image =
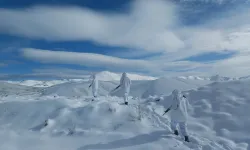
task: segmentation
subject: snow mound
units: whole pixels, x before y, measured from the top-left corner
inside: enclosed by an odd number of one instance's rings
[[[28,150],[36,147],[50,149],[58,149],[59,145],[65,149],[80,150],[104,148],[105,149],[114,149],[118,148],[127,149],[138,149],[142,144],[142,148],[148,147],[155,148],[155,145],[148,145],[152,142],[156,142],[160,141],[161,145],[167,142],[168,147],[174,147],[178,146],[181,149],[187,149],[192,146],[184,144],[178,139],[170,136],[165,139],[164,134],[168,136],[169,132],[167,125],[168,121],[158,114],[153,112],[151,106],[145,105],[141,107],[141,113],[139,113],[138,104],[132,102],[127,106],[119,104],[123,100],[121,99],[106,97],[101,97],[96,101],[92,102],[87,99],[66,99],[61,97],[56,99],[49,99],[43,96],[44,100],[40,101],[19,102],[15,101],[3,103],[0,103],[0,116],[1,120],[0,125],[1,130],[0,135],[1,139],[0,144],[0,148],[14,149],[23,148],[28,149]],[[10,141],[15,141],[15,144],[12,143],[10,148]],[[10,133],[7,129],[13,129]]]
[[[219,82],[213,83],[207,86],[199,88],[196,90],[191,90],[184,92],[188,97],[189,102],[191,106],[189,112],[190,116],[189,117],[188,127],[193,136],[203,138],[209,139],[215,141],[221,145],[223,149],[235,150],[238,149],[247,150],[250,143],[250,139],[247,137],[250,133],[249,127],[250,125],[249,115],[250,105],[249,97],[250,98],[249,88],[250,81],[231,81],[229,82]],[[163,106],[170,106],[170,96],[166,96],[167,101],[161,101],[156,104]]]
[[[159,79],[151,81],[150,82],[148,86],[146,88],[143,94],[142,95],[143,98],[146,98],[150,96],[160,95],[164,95],[169,94],[175,89],[184,90],[195,89],[197,88],[205,85],[211,83],[210,81],[198,80],[189,80],[177,78],[159,78]],[[145,87],[144,85],[143,87]]]
[[[115,73],[107,71],[104,71],[97,73],[97,76],[99,80],[104,81],[109,81],[120,80],[120,79],[122,75],[122,73]],[[154,80],[158,78],[153,77],[140,75],[136,74],[127,73],[128,77],[132,80]]]
[[[160,125],[150,121],[151,118],[144,117],[146,118],[139,118],[138,107],[135,103],[128,106],[122,105],[122,100],[117,98],[111,98],[111,96],[109,101],[106,97],[99,97],[99,99],[95,101],[91,101],[91,100],[87,98],[82,100],[76,99],[72,100],[63,98],[48,99],[41,101],[36,101],[22,102],[14,101],[10,102],[0,103],[0,116],[1,120],[5,120],[0,122],[0,127],[7,127],[12,128],[18,130],[24,130],[28,129],[32,131],[35,131],[52,134],[54,135],[69,134],[69,132],[76,132],[81,133],[81,132],[93,130],[103,132],[119,131],[120,132],[129,132],[133,133],[137,132],[141,132],[153,126],[158,126]],[[149,109],[145,108],[145,113],[149,113]],[[143,119],[140,121],[138,120]]]

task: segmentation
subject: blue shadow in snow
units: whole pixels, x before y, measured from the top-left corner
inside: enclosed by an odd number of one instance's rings
[[[165,130],[161,130],[163,131],[156,131],[149,134],[142,134],[131,138],[118,140],[114,141],[104,144],[94,144],[86,145],[80,148],[77,149],[79,150],[83,150],[106,149],[115,149],[120,148],[129,147],[137,145],[140,145],[153,142],[158,140],[165,136],[166,135],[170,133]]]

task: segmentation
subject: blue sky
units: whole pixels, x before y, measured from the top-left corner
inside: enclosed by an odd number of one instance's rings
[[[93,71],[97,71],[130,72],[154,76],[198,75],[210,75],[219,74],[227,76],[242,76],[250,74],[247,57],[250,45],[248,41],[250,40],[250,21],[247,20],[250,9],[249,4],[246,0],[240,1],[226,0],[222,1],[212,0],[205,2],[201,0],[190,1],[174,0],[73,0],[70,1],[66,0],[25,0],[21,1],[13,0],[0,1],[0,77],[4,75],[37,76],[53,76],[58,77],[58,72],[67,77],[78,77],[83,74]]]

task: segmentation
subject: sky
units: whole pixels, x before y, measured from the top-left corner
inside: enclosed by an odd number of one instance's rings
[[[44,76],[51,77],[65,77],[72,78],[93,72],[103,71],[120,72],[128,72],[158,77],[163,76],[198,75],[203,76],[209,76],[218,74],[223,76],[236,77],[246,76],[250,74],[250,19],[250,0],[69,0],[4,0],[0,2],[0,77],[40,77]]]

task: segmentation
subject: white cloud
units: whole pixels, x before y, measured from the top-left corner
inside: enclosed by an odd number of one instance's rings
[[[90,71],[79,69],[74,69],[54,67],[42,67],[44,68],[39,68],[33,69],[31,74],[26,74],[26,76],[40,77],[61,78],[83,78],[90,77],[88,76],[92,73]],[[24,76],[25,78],[25,75]]]
[[[62,51],[43,50],[30,48],[25,48],[21,50],[22,56],[28,59],[36,61],[43,63],[53,64],[70,64],[81,65],[86,67],[90,67],[98,69],[119,72],[127,71],[130,72],[148,72],[149,75],[157,76],[160,75],[177,75],[172,71],[178,71],[176,72],[184,71],[188,72],[189,70],[195,72],[192,70],[200,69],[204,64],[198,62],[182,61],[173,61],[171,62],[163,59],[155,60],[149,60],[127,59],[120,58],[97,54],[89,53],[70,52]],[[65,72],[64,68],[61,74],[69,74],[70,70]],[[36,74],[39,73],[45,73],[38,70],[38,72],[34,70]],[[50,72],[54,69],[48,69],[50,70],[45,70],[45,72]],[[57,68],[58,73],[61,72]],[[79,71],[81,75],[83,71]]]
[[[249,60],[250,54],[249,52],[242,52],[230,58],[224,60],[218,61],[212,64],[211,65],[211,70],[207,70],[211,73],[218,74],[226,76],[236,77],[245,76],[250,74],[250,68],[249,63],[250,65],[250,58]]]
[[[42,73],[51,74],[49,73],[54,74],[61,74],[59,73],[67,74],[82,75],[88,75],[92,72],[84,70],[80,69],[81,70],[74,69],[55,67],[47,67],[45,68],[38,68],[31,70],[34,72],[32,73],[39,74],[44,74]]]
[[[183,61],[179,62],[174,62],[170,63],[170,66],[166,66],[171,69],[177,69],[171,74],[176,75],[197,75],[210,76],[218,74],[222,76],[235,77],[239,77],[246,76],[250,74],[250,61],[249,56],[250,58],[250,52],[238,52],[240,53],[236,54],[229,58],[223,60],[219,60],[213,61],[207,63],[197,62]],[[177,72],[180,71],[182,72]]]
[[[85,66],[88,67],[105,68],[111,70],[128,70],[135,71],[133,70],[142,71],[147,71],[160,68],[157,65],[152,63],[148,61],[142,60],[124,59],[116,57],[108,56],[99,54],[89,53],[68,52],[64,51],[58,51],[44,50],[28,48],[24,48],[21,52],[24,57],[32,60],[44,63],[68,64],[72,64]]]
[[[204,75],[209,76],[213,75],[218,74],[231,77],[244,76],[250,74],[250,59],[249,61],[250,53],[248,52],[244,52],[237,54],[232,57],[227,59],[208,62],[203,62],[181,61],[167,61],[162,58],[157,60],[149,60],[147,61],[143,60],[125,59],[103,55],[98,54],[86,53],[71,52],[59,51],[43,50],[27,48],[21,50],[22,54],[25,58],[29,59],[43,63],[56,64],[71,64],[80,65],[93,68],[118,72],[124,71],[133,72],[148,72],[148,75],[158,76],[162,76],[191,75]],[[65,76],[70,77],[76,77],[81,76],[89,72],[87,71],[66,69],[55,69],[57,70],[46,68],[48,69],[40,69],[34,70],[34,75],[49,75],[50,72],[52,76],[56,71],[61,77]]]
[[[233,41],[229,40],[232,33],[238,32],[238,28],[243,28],[250,27],[249,15],[250,9],[238,9],[220,16],[221,18],[215,16],[214,19],[206,21],[206,23],[198,26],[190,27],[186,27],[179,24],[180,19],[177,12],[179,8],[169,1],[161,0],[134,0],[130,8],[127,13],[115,13],[99,12],[85,8],[75,7],[60,7],[40,6],[23,9],[0,9],[0,32],[5,33],[38,39],[43,39],[53,41],[70,41],[75,40],[92,41],[100,44],[112,46],[118,46],[127,48],[151,51],[159,51],[171,53],[177,52],[186,53],[187,50],[190,57],[194,54],[212,51],[219,51],[227,49],[241,49],[246,46],[250,47],[249,42],[242,42],[241,36],[236,38]]]
[[[0,27],[0,32],[27,37],[57,41],[84,40],[88,40],[107,45],[134,48],[148,50],[172,50],[181,48],[183,45],[182,41],[178,39],[170,29],[174,26],[176,21],[174,5],[164,0],[137,0],[132,3],[129,13],[122,13],[118,14],[98,12],[86,8],[72,7],[53,7],[39,6],[26,9],[0,9],[0,18],[1,22]]]
[[[220,73],[226,75],[239,75],[248,74],[248,62],[247,57],[243,57],[250,49],[250,22],[249,20],[250,8],[238,9],[219,16],[215,16],[212,20],[208,20],[202,24],[194,26],[180,26],[177,11],[180,9],[168,1],[160,0],[134,0],[131,6],[127,13],[97,12],[86,8],[72,7],[59,7],[39,6],[26,9],[0,9],[0,33],[4,33],[37,39],[43,39],[53,41],[74,41],[72,40],[89,41],[110,46],[118,46],[128,48],[134,52],[123,57],[129,58],[129,57],[158,52],[163,52],[161,56],[157,56],[144,60],[126,59],[90,53],[81,53],[57,51],[32,49],[22,49],[23,56],[29,59],[45,63],[75,64],[90,67],[100,67],[111,70],[147,71],[156,74],[175,74],[167,70],[185,71],[185,74],[193,73],[204,74],[215,74]],[[229,59],[220,61],[215,61],[208,64],[188,61],[179,61],[184,58],[206,52],[220,52],[226,50],[234,50],[239,52],[239,54]],[[118,52],[112,56],[119,56]],[[124,56],[124,53],[119,54]]]

